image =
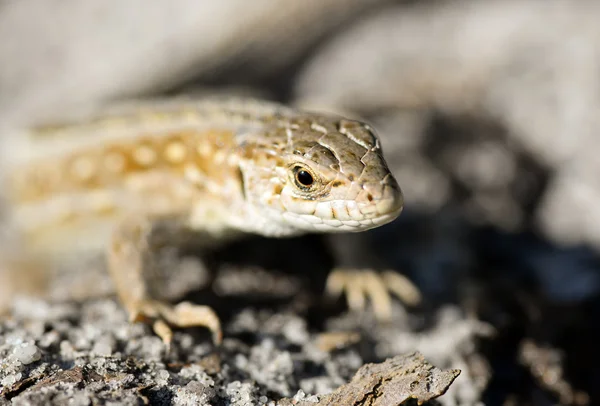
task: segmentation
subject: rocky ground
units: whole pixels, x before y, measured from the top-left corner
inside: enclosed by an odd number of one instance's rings
[[[216,349],[203,329],[178,331],[169,352],[145,325],[130,325],[119,305],[111,297],[78,301],[21,299],[13,303],[11,317],[0,323],[0,404],[213,404],[217,405],[302,404],[352,404],[397,405],[409,396],[423,401],[447,392],[431,402],[449,405],[586,405],[600,402],[599,331],[600,245],[600,173],[595,154],[599,145],[600,7],[593,1],[492,0],[472,1],[311,0],[282,6],[266,0],[217,2],[117,0],[94,5],[73,0],[0,0],[0,126],[3,137],[22,124],[60,116],[71,107],[153,94],[228,92],[256,95],[306,107],[341,112],[369,120],[380,134],[389,163],[405,192],[407,208],[397,222],[341,243],[364,250],[363,254],[407,275],[423,292],[423,304],[411,308],[396,301],[393,321],[387,324],[375,322],[371,312],[348,313],[342,301],[323,300],[323,281],[335,262],[329,244],[316,236],[280,241],[252,239],[211,254],[208,268],[200,267],[194,256],[177,260],[180,283],[206,285],[188,298],[212,305],[224,319],[224,344]],[[53,285],[54,299],[62,298],[78,284],[110,285],[99,267],[89,265],[82,276],[66,276]]]

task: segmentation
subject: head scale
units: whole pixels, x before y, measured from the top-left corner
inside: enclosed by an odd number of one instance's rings
[[[268,134],[247,134],[242,141],[243,152],[240,167],[242,172],[248,210],[260,211],[259,217],[266,219],[264,223],[256,225],[263,234],[280,235],[290,235],[308,232],[344,232],[361,231],[379,226],[394,220],[402,211],[403,201],[401,190],[388,168],[382,155],[378,138],[367,125],[356,121],[308,117],[296,119],[276,127]]]

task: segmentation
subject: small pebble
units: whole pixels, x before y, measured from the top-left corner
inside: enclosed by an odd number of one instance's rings
[[[40,351],[36,345],[29,343],[24,343],[19,345],[13,349],[13,354],[17,360],[21,362],[22,364],[27,365],[40,360],[41,356]]]

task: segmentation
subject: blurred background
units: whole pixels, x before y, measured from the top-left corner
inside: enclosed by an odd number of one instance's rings
[[[398,222],[369,234],[364,246],[388,257],[424,292],[425,309],[439,309],[449,304],[462,315],[447,316],[444,323],[459,324],[464,317],[491,325],[495,333],[482,340],[468,339],[469,349],[463,351],[463,374],[470,377],[470,394],[455,394],[458,404],[600,404],[600,296],[600,159],[600,3],[592,0],[430,0],[408,1],[374,0],[305,0],[301,1],[237,0],[204,1],[112,0],[82,2],[78,0],[0,0],[0,130],[60,118],[71,109],[134,97],[173,94],[231,93],[267,98],[312,109],[336,112],[370,121],[381,136],[386,158],[404,191],[407,207]],[[379,346],[380,357],[415,349],[408,345]]]

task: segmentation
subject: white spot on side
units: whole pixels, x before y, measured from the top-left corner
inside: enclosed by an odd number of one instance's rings
[[[151,147],[147,146],[139,146],[134,149],[133,153],[133,157],[135,161],[139,164],[143,166],[149,166],[155,163],[156,159],[156,152]]]
[[[203,184],[206,178],[206,177],[195,165],[189,164],[185,166],[184,171],[184,178],[194,184],[199,185]]]
[[[96,170],[95,164],[93,160],[88,157],[77,157],[73,162],[71,166],[72,175],[79,180],[85,181],[90,179],[94,174]]]
[[[201,142],[197,145],[196,149],[198,154],[204,157],[209,156],[212,152],[213,150],[211,146],[208,142]]]
[[[225,162],[226,156],[225,152],[221,150],[220,150],[215,153],[213,158],[216,165],[219,165]]]
[[[177,164],[181,163],[185,159],[187,152],[185,145],[179,142],[171,142],[166,146],[165,153],[166,158],[170,163]]]

